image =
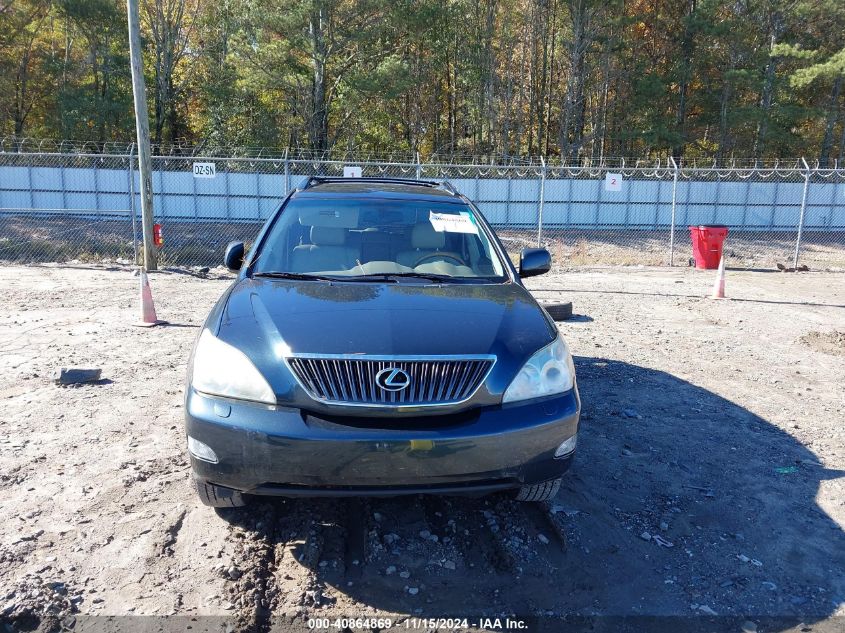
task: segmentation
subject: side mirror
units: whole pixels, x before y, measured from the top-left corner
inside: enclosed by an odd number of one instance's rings
[[[527,248],[522,251],[520,257],[520,262],[519,275],[522,278],[543,274],[549,271],[551,267],[551,256],[547,249],[541,248]]]
[[[245,252],[244,242],[230,242],[226,248],[224,258],[224,265],[230,272],[237,272],[242,268]]]

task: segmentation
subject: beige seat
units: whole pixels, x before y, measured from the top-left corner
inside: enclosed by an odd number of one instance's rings
[[[427,255],[433,254],[438,251],[442,251],[445,245],[445,233],[435,231],[433,227],[430,223],[422,223],[414,225],[411,236],[411,244],[413,250],[400,251],[397,255],[397,263],[410,267],[414,267],[419,260]]]
[[[356,265],[357,251],[346,245],[348,230],[341,227],[312,226],[310,232],[311,244],[296,246],[293,250],[291,260],[291,272],[322,272],[346,270],[350,269]]]

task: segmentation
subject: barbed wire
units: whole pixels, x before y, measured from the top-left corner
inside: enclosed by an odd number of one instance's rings
[[[401,165],[458,165],[477,168],[524,167],[583,170],[670,169],[716,169],[736,171],[742,170],[783,173],[795,171],[806,171],[805,164],[815,171],[838,172],[845,168],[838,160],[822,165],[819,160],[805,161],[801,158],[775,158],[769,159],[739,158],[687,157],[676,160],[667,155],[653,155],[626,157],[606,156],[582,156],[574,158],[555,156],[546,157],[495,153],[434,152],[425,154],[402,149],[386,152],[334,147],[323,151],[307,148],[238,146],[182,139],[172,143],[153,144],[150,149],[155,157],[239,159],[243,158],[297,161],[383,163]],[[0,138],[0,154],[60,154],[121,156],[135,153],[135,143],[131,141],[100,141],[4,136]]]

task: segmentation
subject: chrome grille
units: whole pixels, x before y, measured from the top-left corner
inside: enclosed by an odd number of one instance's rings
[[[494,363],[494,357],[450,357],[410,358],[297,356],[287,359],[290,367],[301,384],[315,400],[336,404],[382,406],[418,406],[451,404],[461,402],[471,397],[485,379]],[[384,370],[393,368],[405,371],[410,378],[410,385],[397,391],[389,391],[378,386],[375,377]]]

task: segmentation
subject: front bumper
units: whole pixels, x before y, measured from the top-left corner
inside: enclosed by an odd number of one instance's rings
[[[409,425],[407,417],[379,418],[370,428],[361,417],[328,419],[298,409],[257,404],[206,396],[189,388],[186,400],[186,434],[210,447],[219,458],[216,464],[190,457],[195,478],[248,493],[293,496],[331,496],[430,493],[490,492],[555,479],[568,469],[572,455],[554,458],[555,448],[578,432],[580,404],[576,388],[561,396],[522,404],[485,407],[440,419],[434,416]]]

